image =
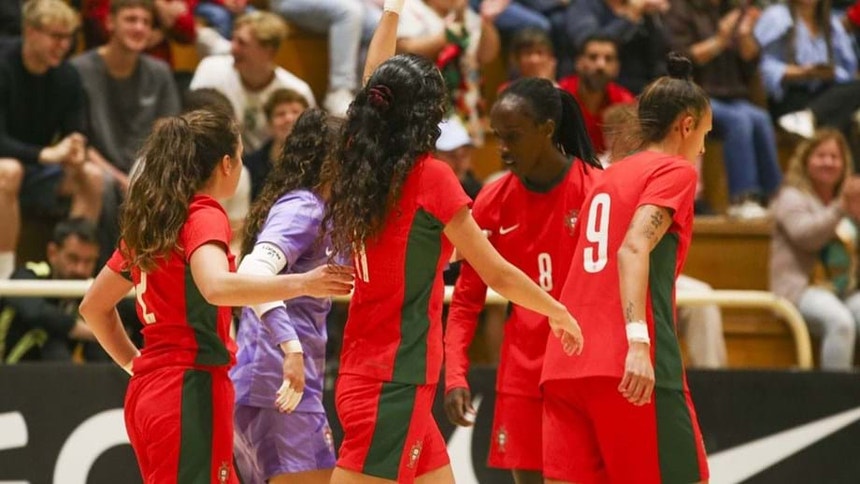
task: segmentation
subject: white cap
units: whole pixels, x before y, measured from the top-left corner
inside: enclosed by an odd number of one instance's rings
[[[454,117],[443,120],[439,125],[441,133],[436,143],[436,151],[452,151],[463,146],[473,145],[473,142],[468,132],[459,119]]]

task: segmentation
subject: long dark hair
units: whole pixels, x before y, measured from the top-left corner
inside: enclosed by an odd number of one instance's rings
[[[287,137],[279,159],[274,165],[271,172],[268,176],[259,196],[250,209],[244,228],[242,251],[246,254],[250,253],[273,205],[284,194],[297,189],[306,189],[319,193],[322,187],[331,177],[326,174],[343,122],[336,118],[331,118],[322,110],[314,108],[304,111],[298,119],[291,134]]]
[[[592,167],[601,168],[585,126],[584,119],[579,105],[573,96],[566,91],[556,88],[549,80],[538,78],[522,78],[510,84],[500,95],[497,103],[509,97],[517,97],[525,101],[530,112],[530,116],[538,123],[543,123],[550,120],[554,121],[556,126],[553,136],[553,142],[562,153],[578,158]]]
[[[120,249],[128,262],[146,272],[156,268],[158,258],[166,257],[175,249],[179,233],[188,216],[188,206],[193,195],[205,184],[225,155],[236,157],[240,133],[234,120],[224,112],[197,110],[178,116],[165,118],[158,122],[143,146],[140,157],[144,166],[131,181],[127,198],[120,210],[120,233],[123,244]]]
[[[331,187],[331,194],[323,224],[332,229],[332,243],[336,253],[344,254],[349,252],[353,243],[372,239],[379,233],[388,214],[399,198],[403,183],[416,161],[421,155],[432,151],[440,134],[439,125],[446,109],[446,89],[439,71],[426,59],[413,55],[397,55],[382,63],[374,72],[349,108],[346,124],[338,147],[337,160],[337,172]]]

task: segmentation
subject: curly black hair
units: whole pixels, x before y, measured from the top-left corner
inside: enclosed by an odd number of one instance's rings
[[[287,138],[279,158],[274,165],[271,172],[268,176],[259,196],[252,206],[246,219],[242,248],[244,255],[251,252],[261,229],[272,207],[278,199],[288,192],[299,189],[307,189],[319,193],[330,178],[327,172],[330,168],[333,152],[343,124],[341,120],[329,116],[322,110],[314,108],[303,112],[296,122],[292,132]]]
[[[335,254],[348,254],[354,242],[372,240],[380,231],[389,213],[398,201],[403,183],[418,158],[423,154],[433,151],[440,133],[439,126],[447,107],[447,92],[441,74],[430,61],[416,55],[397,55],[382,63],[374,72],[349,108],[346,124],[337,149],[337,172],[334,177],[323,226],[331,228]]]

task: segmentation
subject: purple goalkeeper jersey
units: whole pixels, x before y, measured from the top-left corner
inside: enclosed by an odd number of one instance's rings
[[[328,238],[325,243],[318,243],[319,228],[324,214],[324,201],[312,191],[296,190],[285,194],[273,205],[255,243],[269,243],[275,245],[286,255],[287,263],[281,274],[305,273],[327,262]],[[276,392],[283,381],[283,355],[273,334],[249,307],[242,310],[237,339],[238,347],[237,362],[229,374],[234,384],[237,404],[267,408],[275,408]],[[324,379],[325,349],[327,337],[326,318],[331,306],[330,299],[300,297],[286,301],[286,321],[292,328],[286,328],[288,333],[296,332],[304,353],[305,379],[304,396],[295,410],[301,412],[324,412],[322,397]],[[283,327],[277,331],[283,335]]]

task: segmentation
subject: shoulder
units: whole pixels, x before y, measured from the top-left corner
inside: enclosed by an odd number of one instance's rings
[[[98,58],[98,53],[96,49],[90,49],[69,60],[69,63],[81,73],[94,69],[97,64]]]
[[[172,71],[169,65],[164,61],[146,54],[140,55],[141,68],[160,77],[172,76]]]
[[[607,90],[611,104],[617,104],[631,102],[635,100],[633,93],[621,85],[614,82],[610,82],[607,87]]]
[[[315,106],[315,99],[308,83],[284,68],[280,66],[276,68],[275,72],[277,83],[281,85],[277,87],[283,87],[295,90],[306,97],[308,102],[311,107]]]
[[[226,76],[236,76],[233,66],[233,60],[232,56],[227,55],[205,56],[200,62],[195,70],[191,85],[191,89],[204,85],[214,85],[221,84],[225,80]]]
[[[783,35],[794,23],[791,17],[791,14],[787,6],[783,4],[774,4],[764,9],[759,20],[754,28],[754,33],[760,44],[768,44],[780,39]]]
[[[189,221],[193,218],[216,217],[224,217],[226,221],[226,213],[220,203],[212,197],[206,196],[195,196],[192,200],[189,206],[188,215]]]
[[[273,210],[282,210],[294,207],[300,207],[305,210],[322,211],[324,208],[324,204],[321,198],[315,193],[310,190],[304,189],[298,189],[287,192],[280,196],[273,206]]]
[[[571,75],[558,80],[559,89],[560,88],[564,90],[575,96],[578,87],[579,81],[579,77],[575,75]]]

